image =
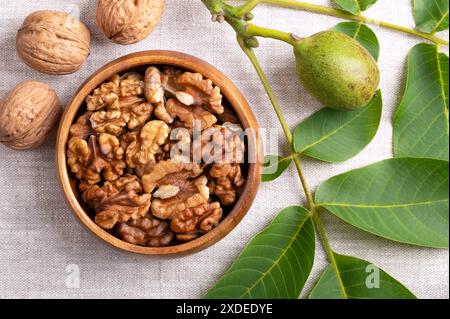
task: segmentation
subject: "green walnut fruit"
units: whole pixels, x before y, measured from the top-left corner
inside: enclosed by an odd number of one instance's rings
[[[376,62],[369,52],[355,40],[344,34],[333,31],[325,31],[299,41],[295,46],[295,54],[297,61],[297,70],[299,79],[313,96],[326,106],[340,110],[354,110],[366,106],[372,99],[378,87],[380,76],[379,70]]]

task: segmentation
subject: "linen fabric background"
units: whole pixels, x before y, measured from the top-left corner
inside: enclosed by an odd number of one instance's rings
[[[99,241],[77,222],[63,196],[57,177],[53,136],[38,150],[17,152],[0,145],[0,298],[200,298],[224,272],[252,237],[264,228],[285,206],[302,204],[305,200],[299,182],[292,168],[275,182],[263,184],[249,213],[233,232],[214,246],[197,254],[182,258],[163,258],[140,256],[122,252]],[[129,53],[152,49],[178,50],[197,56],[216,66],[232,79],[248,99],[261,125],[270,130],[271,139],[280,143],[279,150],[284,153],[286,147],[279,125],[264,90],[249,62],[236,43],[234,33],[229,26],[210,23],[209,13],[200,0],[167,0],[167,8],[161,24],[151,36],[140,43],[128,46],[115,45],[105,38],[95,25],[95,0],[20,0],[14,1],[0,0],[0,95],[4,94],[20,81],[33,79],[49,83],[57,92],[63,104],[67,104],[77,89],[90,74],[108,62]],[[325,228],[336,251],[371,261],[402,282],[420,298],[449,298],[449,251],[414,247],[396,243],[370,235],[344,223],[332,215],[323,215]],[[91,54],[80,72],[65,76],[49,76],[40,74],[24,65],[15,52],[15,35],[25,17],[37,9],[80,10],[81,19],[90,28],[92,36]],[[384,102],[383,117],[379,131],[372,143],[360,154],[346,163],[334,165],[312,160],[305,160],[306,175],[312,187],[334,175],[378,161],[392,156],[392,117],[403,91],[407,52],[421,40],[400,33],[373,26],[381,44],[380,66],[382,77],[381,86]],[[257,53],[283,107],[284,112],[292,128],[321,107],[297,82],[292,47],[276,41],[262,40]],[[306,36],[332,27],[342,20],[305,12],[262,6],[255,11],[256,23]],[[394,22],[401,25],[414,27],[410,0],[379,0],[377,4],[366,12],[368,16]],[[314,270],[303,295],[307,293],[327,265],[326,258],[318,244]],[[80,270],[79,288],[69,288],[68,281],[75,264]],[[266,146],[270,154],[278,149],[277,142]],[[307,0],[312,3],[330,5],[329,0]],[[438,34],[448,38],[448,32]]]

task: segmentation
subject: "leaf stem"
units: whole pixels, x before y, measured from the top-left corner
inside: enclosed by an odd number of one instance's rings
[[[241,17],[252,10],[259,4],[268,4],[281,7],[305,11],[326,15],[348,20],[355,21],[368,24],[377,25],[384,28],[393,30],[422,38],[434,43],[447,46],[449,45],[449,41],[435,36],[436,32],[432,33],[427,33],[392,23],[360,15],[354,15],[341,10],[329,7],[292,0],[251,0],[246,3],[235,11],[237,16]],[[258,36],[264,36],[263,34]]]
[[[302,163],[301,158],[302,157],[298,156],[293,159],[300,179],[303,188],[307,201],[308,208],[313,215],[315,214],[316,210],[316,206],[312,192],[311,192],[307,181],[303,171],[303,167]]]
[[[291,155],[295,164],[307,201],[307,205],[312,215],[313,221],[317,229],[322,242],[322,244],[327,255],[330,263],[335,271],[339,284],[340,289],[343,297],[347,299],[347,296],[337,264],[334,253],[332,249],[325,231],[321,222],[318,210],[304,174],[301,159],[301,154],[295,153]],[[283,114],[279,103],[261,66],[253,49],[247,46],[244,39],[238,36],[238,42],[245,54],[247,55],[261,80],[279,120],[289,145],[293,152],[293,137],[286,120]]]
[[[299,39],[293,37],[291,33],[281,31],[262,27],[253,24],[243,18],[243,16],[256,6],[260,1],[249,1],[241,7],[232,6],[226,3],[222,0],[201,0],[217,20],[217,16],[221,16],[224,20],[228,22],[235,31],[237,35],[246,41],[251,39],[253,43],[257,44],[255,37],[259,37],[270,38],[282,41],[292,45],[294,45]]]
[[[300,156],[294,158],[294,162],[296,166],[304,191],[305,195],[307,199],[308,207],[312,215],[312,218],[322,243],[323,248],[327,255],[328,259],[334,270],[338,281],[340,290],[343,298],[348,299],[348,297],[340,273],[338,266],[336,261],[335,254],[331,246],[325,231],[319,215],[319,211],[308,185],[307,181],[304,174]]]
[[[236,12],[236,16],[241,17],[253,10],[261,1],[259,0],[250,0],[245,3],[245,4],[238,8]]]
[[[353,15],[344,11],[325,6],[318,5],[292,0],[260,0],[256,2],[287,8],[301,10],[321,14],[340,18],[379,26],[385,28],[397,31],[422,38],[438,44],[447,46],[450,44],[447,40],[437,37],[433,34],[424,33],[407,27],[401,26],[388,22],[371,18],[361,15]]]
[[[322,223],[317,209],[313,212],[312,217],[313,221],[321,239],[322,244],[324,249],[336,275],[339,286],[340,291],[344,300],[349,298],[346,291],[336,259],[335,254],[330,244]]]
[[[246,35],[249,36],[257,36],[266,38],[270,38],[282,41],[287,43],[293,45],[299,40],[295,38],[294,38],[291,33],[289,33],[277,30],[261,27],[253,24],[249,24],[246,29]]]
[[[282,160],[294,160],[294,159],[299,157],[302,155],[299,153],[292,153],[292,154],[283,158]]]
[[[292,145],[293,137],[289,127],[285,118],[281,110],[281,107],[276,98],[274,93],[264,72],[259,62],[253,49],[249,48],[245,43],[244,39],[238,35],[237,39],[240,46],[244,52],[248,57],[253,65],[267,93],[282,127],[283,131],[285,135],[289,145]]]

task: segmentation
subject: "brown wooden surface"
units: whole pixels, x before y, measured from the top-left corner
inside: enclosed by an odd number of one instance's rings
[[[231,211],[214,230],[190,242],[174,246],[156,248],[144,247],[127,243],[103,230],[91,219],[80,203],[74,181],[68,169],[66,161],[66,151],[70,127],[74,121],[86,97],[97,87],[113,75],[135,68],[148,65],[171,65],[202,74],[220,88],[224,96],[237,113],[244,129],[252,128],[254,132],[258,132],[259,127],[255,117],[247,101],[235,85],[226,76],[211,65],[195,57],[178,52],[168,51],[143,51],[122,57],[106,65],[94,73],[80,88],[65,110],[58,130],[56,152],[59,178],[66,198],[78,220],[93,233],[108,243],[120,249],[135,253],[150,255],[180,255],[193,253],[211,246],[231,232],[247,213],[256,195],[261,179],[261,171],[262,145],[259,135],[248,139],[248,147],[250,151],[255,153],[258,162],[249,164],[247,180],[244,190],[239,200]]]

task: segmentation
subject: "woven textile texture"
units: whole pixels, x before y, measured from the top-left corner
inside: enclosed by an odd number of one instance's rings
[[[160,258],[139,256],[121,252],[97,240],[76,221],[64,199],[57,178],[53,137],[38,150],[16,152],[0,145],[0,298],[200,298],[228,267],[252,236],[265,227],[282,208],[304,202],[299,182],[293,170],[289,170],[277,181],[263,185],[248,215],[231,234],[214,246],[193,256],[181,258]],[[209,14],[200,0],[167,0],[167,8],[161,24],[150,37],[139,43],[128,46],[114,45],[107,40],[95,25],[95,0],[64,0],[14,1],[0,0],[0,95],[4,94],[18,82],[29,79],[44,81],[54,87],[64,104],[68,103],[77,89],[89,75],[104,64],[128,53],[151,49],[165,49],[182,51],[199,57],[216,66],[232,79],[248,99],[260,123],[269,129],[272,143],[266,146],[271,153],[285,150],[284,140],[276,118],[256,74],[236,43],[233,31],[227,25],[211,24]],[[447,250],[436,250],[397,244],[365,233],[350,226],[331,216],[325,215],[324,223],[332,244],[338,252],[370,260],[401,281],[420,298],[449,298],[449,255]],[[40,74],[25,66],[19,59],[15,51],[15,35],[23,20],[29,13],[42,9],[80,11],[81,20],[90,28],[92,36],[92,52],[83,68],[75,74],[64,76],[49,76]],[[381,87],[384,101],[383,119],[377,136],[362,153],[344,164],[332,165],[310,160],[305,161],[306,174],[313,188],[333,175],[391,157],[392,117],[404,86],[406,56],[410,48],[420,41],[416,38],[374,26],[381,44],[380,67],[382,75]],[[257,53],[279,98],[291,128],[321,107],[297,84],[292,49],[288,46],[272,40],[262,40]],[[303,12],[262,6],[255,11],[257,24],[297,33],[304,36],[335,26],[339,19]],[[369,16],[393,22],[414,28],[411,0],[379,0],[377,4],[365,13]],[[308,292],[326,265],[326,258],[318,245],[314,272],[304,292]],[[79,269],[80,277],[79,286],[70,281],[70,274]],[[313,3],[330,5],[330,0],[307,0]],[[438,34],[448,38],[448,32]]]

